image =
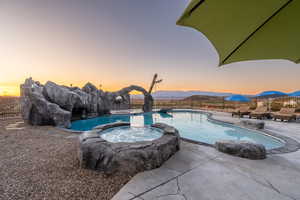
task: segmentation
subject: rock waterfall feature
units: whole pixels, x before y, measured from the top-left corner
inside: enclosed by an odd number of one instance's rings
[[[153,97],[142,87],[134,85],[124,88],[116,92],[106,92],[99,90],[91,83],[87,83],[83,88],[62,86],[50,81],[43,85],[37,81],[32,80],[32,78],[28,78],[20,87],[21,93],[21,111],[24,121],[32,125],[50,125],[68,128],[71,124],[71,120],[100,116],[104,114],[109,114],[112,109],[129,109],[130,105],[130,97],[129,93],[134,90],[144,93],[144,100],[143,111],[148,112],[152,111],[153,101]]]

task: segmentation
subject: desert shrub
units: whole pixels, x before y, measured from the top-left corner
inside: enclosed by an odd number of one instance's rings
[[[257,107],[257,103],[252,101],[252,102],[249,103],[250,108],[251,110],[255,110]]]
[[[297,102],[296,108],[296,112],[300,112],[300,102]]]
[[[271,104],[271,111],[279,111],[283,106],[283,102],[277,101],[273,101]]]

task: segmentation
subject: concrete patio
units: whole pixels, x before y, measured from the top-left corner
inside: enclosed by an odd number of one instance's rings
[[[237,200],[241,199],[246,200],[293,200],[300,199],[300,151],[283,154],[276,154],[268,155],[268,158],[264,160],[249,160],[228,155],[218,152],[214,148],[206,146],[182,142],[182,149],[170,159],[160,168],[138,174],[115,195],[112,200],[149,200],[153,199],[162,200]],[[288,123],[282,122],[266,121],[266,130],[270,130],[276,133],[288,136],[300,142],[300,123]],[[223,113],[214,113],[213,118],[224,121],[231,122],[238,122],[239,118],[232,118],[229,114]]]

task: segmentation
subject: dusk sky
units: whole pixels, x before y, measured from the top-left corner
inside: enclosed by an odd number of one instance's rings
[[[43,83],[49,80],[62,84],[82,86],[89,81],[97,85],[102,84],[104,90],[117,90],[132,84],[148,87],[155,72],[165,80],[159,85],[158,90],[194,90],[254,94],[264,90],[278,90],[286,92],[291,92],[300,89],[299,77],[300,73],[300,66],[288,61],[256,61],[236,63],[218,67],[218,57],[217,53],[211,44],[201,33],[189,28],[177,26],[176,22],[188,4],[189,0],[41,0],[1,0],[0,5],[0,94],[18,95],[20,85],[28,76]]]

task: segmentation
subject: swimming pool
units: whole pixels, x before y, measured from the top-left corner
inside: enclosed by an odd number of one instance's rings
[[[166,113],[157,113],[159,112],[137,114],[133,115],[112,115],[99,117],[91,119],[75,121],[72,124],[71,129],[74,130],[83,131],[90,130],[96,126],[100,125],[119,121],[130,122],[132,127],[142,127],[156,123],[160,122],[168,124],[178,129],[181,137],[192,140],[204,143],[211,144],[215,144],[216,141],[221,140],[242,140],[257,143],[264,145],[267,149],[271,149],[278,148],[284,146],[284,143],[279,140],[256,131],[242,128],[232,125],[226,123],[222,123],[216,122],[209,120],[207,114],[202,113],[198,112],[186,111],[173,111]]]

